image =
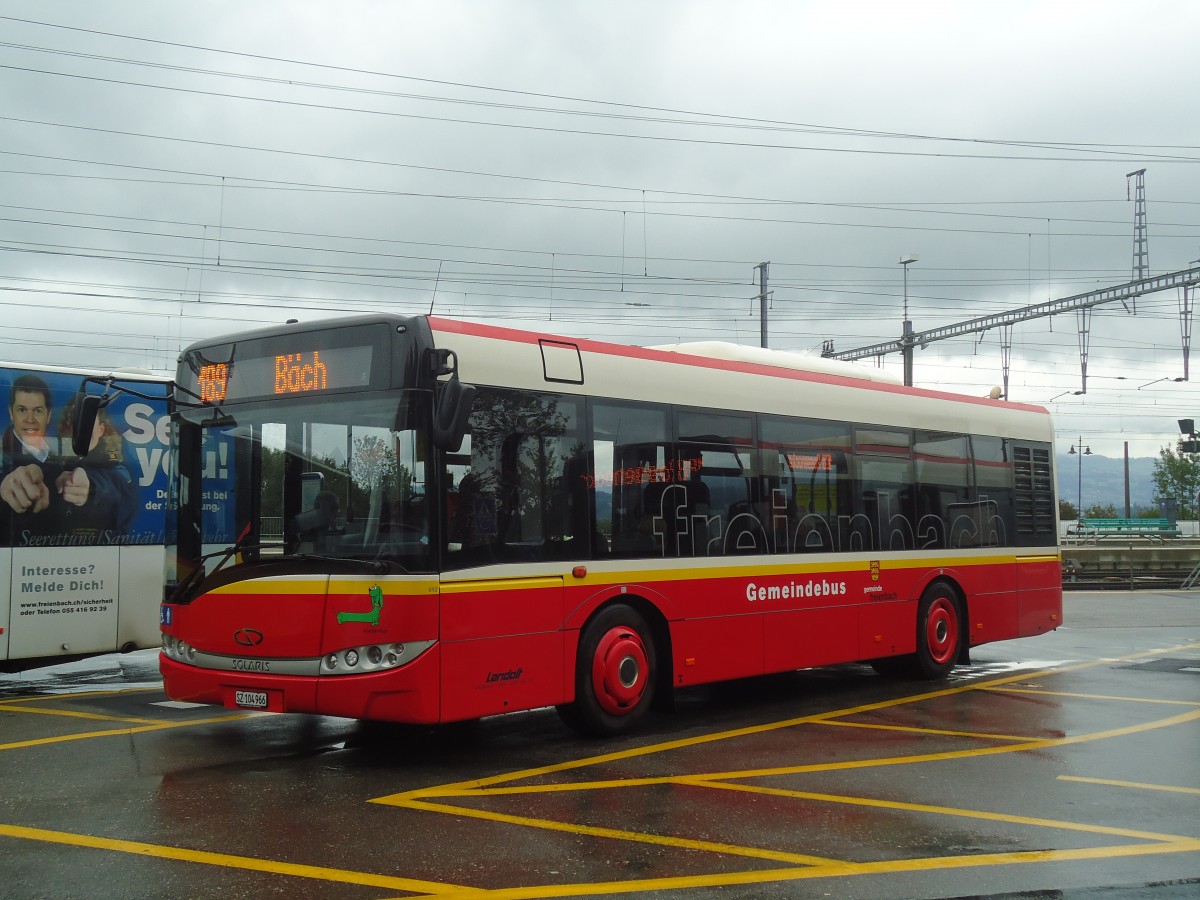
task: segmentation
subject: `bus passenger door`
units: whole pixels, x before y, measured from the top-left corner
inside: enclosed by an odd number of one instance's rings
[[[587,560],[590,534],[589,486],[569,423],[579,418],[567,400],[493,395],[485,391],[477,404],[468,457],[450,459],[459,490],[447,493],[445,514],[448,534],[440,596],[443,721],[458,720],[565,702],[564,578],[572,559]]]

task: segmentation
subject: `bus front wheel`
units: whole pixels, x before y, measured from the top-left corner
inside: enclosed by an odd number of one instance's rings
[[[653,700],[656,665],[655,647],[646,622],[636,610],[624,604],[615,604],[604,609],[587,624],[582,632],[576,661],[574,702],[557,709],[567,725],[582,733],[595,736],[609,736],[629,732],[644,718]]]

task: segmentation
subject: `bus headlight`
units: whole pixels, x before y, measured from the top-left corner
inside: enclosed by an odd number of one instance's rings
[[[170,635],[164,634],[162,641],[162,653],[171,659],[182,662],[194,662],[197,653],[196,649],[187,643]]]
[[[407,644],[401,643],[379,644],[347,648],[327,653],[323,659],[321,670],[322,675],[346,675],[370,673],[395,668],[411,661],[433,645],[434,640],[413,642]]]

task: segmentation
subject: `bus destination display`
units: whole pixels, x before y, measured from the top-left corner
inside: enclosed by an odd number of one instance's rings
[[[366,388],[370,382],[373,349],[371,344],[320,350],[308,350],[236,359],[226,362],[203,362],[196,370],[196,392],[202,403],[211,404],[246,398],[318,393],[348,388]]]

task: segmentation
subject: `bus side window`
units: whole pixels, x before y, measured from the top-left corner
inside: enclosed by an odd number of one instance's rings
[[[673,555],[675,551],[665,545],[662,536],[654,533],[654,520],[658,507],[651,508],[646,505],[656,499],[644,496],[651,483],[662,481],[669,456],[670,411],[667,406],[628,403],[617,401],[595,401],[592,405],[592,439],[591,443],[596,529],[604,537],[612,555],[624,558]]]
[[[851,474],[853,461],[850,425],[845,422],[772,416],[759,416],[759,439],[766,459],[775,458],[774,472],[768,472],[767,487],[772,497],[772,513],[777,552],[805,553],[845,551],[863,543],[862,522],[855,523]]]
[[[576,445],[575,452],[565,462],[562,475],[558,485],[559,497],[556,501],[563,507],[562,515],[564,539],[564,556],[568,558],[599,558],[609,555],[608,537],[597,527],[595,475],[593,469],[593,453],[583,451]]]

